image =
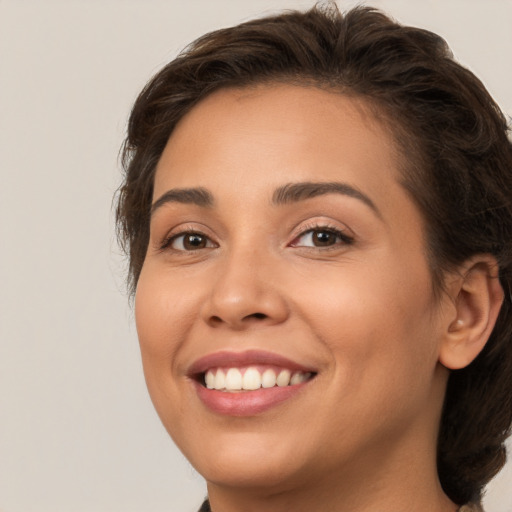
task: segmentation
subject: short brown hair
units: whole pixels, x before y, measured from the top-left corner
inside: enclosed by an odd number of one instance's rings
[[[117,220],[119,239],[129,258],[129,287],[134,292],[146,253],[149,237],[149,220],[156,165],[177,122],[200,101],[215,90],[277,81],[329,88],[364,99],[390,125],[402,157],[402,182],[420,209],[426,222],[427,242],[434,287],[440,289],[444,272],[476,254],[493,254],[499,265],[499,279],[507,295],[494,330],[484,350],[468,368],[452,372],[448,384],[438,443],[438,468],[441,484],[449,497],[458,504],[480,500],[483,488],[505,463],[504,441],[510,432],[512,420],[512,310],[511,300],[512,236],[512,147],[505,118],[479,80],[470,72],[455,62],[444,40],[430,31],[399,25],[374,8],[358,7],[342,15],[334,5],[303,12],[291,11],[210,33],[197,40],[156,75],[144,88],[133,107],[123,152],[124,181],[118,195]]]

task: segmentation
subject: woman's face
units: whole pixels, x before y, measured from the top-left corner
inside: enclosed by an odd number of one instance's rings
[[[413,456],[434,461],[436,434],[446,377],[438,362],[438,349],[445,327],[443,305],[434,303],[420,213],[399,183],[398,160],[388,130],[371,116],[362,103],[348,97],[313,88],[277,85],[238,90],[220,90],[204,100],[183,118],[171,136],[158,165],[155,180],[150,240],[136,295],[136,320],[148,389],[162,421],[181,450],[201,474],[215,485],[285,488],[337,478],[350,467],[350,474],[385,472],[396,465],[407,465]]]

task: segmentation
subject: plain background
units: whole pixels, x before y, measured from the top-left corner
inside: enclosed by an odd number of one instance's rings
[[[124,263],[114,239],[111,198],[121,178],[117,158],[131,104],[147,79],[189,42],[205,32],[283,8],[308,7],[313,1],[265,0],[89,0],[0,0],[0,416],[0,512],[190,512],[197,509],[205,492],[204,484],[170,441],[153,410],[144,385],[132,315],[124,291]],[[435,30],[447,39],[459,60],[476,72],[508,115],[512,114],[512,2],[508,0],[374,0],[371,4],[383,8],[400,21]],[[512,512],[512,462],[489,488],[487,512]],[[350,7],[355,2],[339,0],[340,8]]]

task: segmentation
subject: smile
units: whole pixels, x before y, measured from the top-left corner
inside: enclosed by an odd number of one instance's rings
[[[314,379],[317,372],[280,355],[261,351],[252,350],[241,353],[226,351],[218,352],[202,358],[194,363],[189,369],[188,374],[200,400],[210,411],[218,414],[232,416],[252,416],[261,413],[282,403],[301,393]]]
[[[253,366],[238,368],[234,367],[228,368],[221,368],[211,369],[207,371],[204,377],[205,384],[208,389],[214,389],[220,391],[232,392],[241,391],[252,391],[264,388],[283,387],[296,385],[308,381],[312,376],[312,372],[293,371],[289,369],[282,369],[270,367]]]

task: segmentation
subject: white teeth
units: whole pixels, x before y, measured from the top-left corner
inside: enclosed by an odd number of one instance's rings
[[[240,371],[236,368],[230,368],[226,375],[225,383],[225,387],[228,391],[235,390],[242,390],[242,375]]]
[[[270,388],[275,386],[276,384],[276,374],[273,369],[268,369],[264,371],[264,372],[261,379],[263,388]]]
[[[262,388],[283,387],[300,384],[306,381],[311,377],[311,373],[297,372],[292,373],[289,369],[282,369],[277,375],[275,369],[267,368],[262,375],[256,367],[248,367],[242,375],[242,371],[236,368],[208,370],[205,375],[205,384],[208,389],[213,389],[221,391],[236,391],[245,390],[250,391]]]
[[[255,390],[260,388],[262,383],[262,378],[259,372],[256,368],[248,368],[245,372],[243,376],[243,380],[242,387],[245,390]]]
[[[296,372],[291,377],[290,381],[290,385],[292,385],[299,384],[301,381],[301,377],[300,373]]]
[[[214,389],[215,387],[215,382],[216,378],[214,373],[210,370],[206,373],[205,378],[205,383],[207,388],[210,389]]]
[[[306,381],[310,376],[311,374],[309,373],[295,372],[292,376],[290,380],[290,385],[294,385],[299,384]]]
[[[281,370],[281,371],[277,377],[277,386],[281,387],[288,386],[290,383],[291,372],[288,370]]]
[[[218,370],[215,377],[215,389],[217,390],[221,390],[225,388],[225,375],[223,371],[222,370]]]

